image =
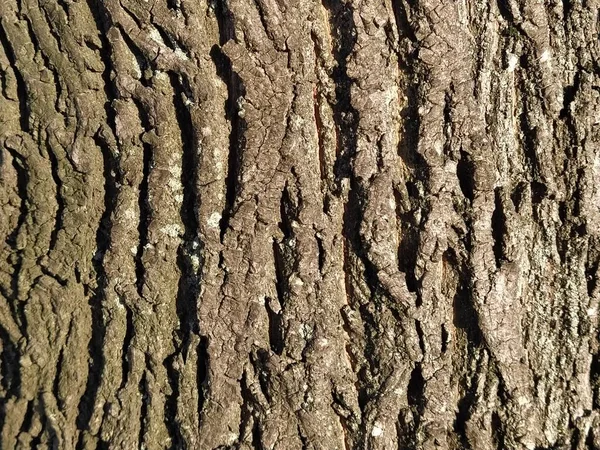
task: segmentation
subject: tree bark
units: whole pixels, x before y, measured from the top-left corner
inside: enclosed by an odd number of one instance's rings
[[[600,20],[598,0],[534,1],[336,0],[0,0],[0,254],[0,448],[5,449],[379,449],[600,449],[599,265],[600,261]]]

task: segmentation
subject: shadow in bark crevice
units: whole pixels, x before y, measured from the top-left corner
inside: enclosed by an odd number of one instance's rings
[[[219,46],[214,44],[210,52],[217,74],[227,87],[228,97],[224,106],[226,119],[231,125],[226,183],[225,206],[220,223],[220,234],[222,243],[234,211],[236,198],[240,187],[238,178],[240,174],[242,154],[246,144],[245,133],[248,124],[238,113],[238,99],[244,97],[246,92],[241,78],[233,69],[232,63]],[[219,42],[221,46],[230,40],[235,38],[234,20],[225,0],[216,0],[215,9],[219,31]]]

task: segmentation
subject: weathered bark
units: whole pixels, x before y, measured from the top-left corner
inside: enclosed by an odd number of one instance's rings
[[[599,1],[577,1],[299,0],[0,0],[0,254],[1,449],[434,449],[600,449],[600,356],[598,334],[600,239],[600,158]]]

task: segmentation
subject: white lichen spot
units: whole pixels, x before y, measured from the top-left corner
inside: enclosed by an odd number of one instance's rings
[[[136,218],[136,214],[134,210],[130,208],[124,211],[124,218],[128,221],[132,221]]]
[[[172,192],[175,191],[177,191],[181,189],[181,184],[178,179],[172,178],[171,178],[167,183]]]
[[[149,33],[150,38],[157,43],[162,46],[166,45],[165,44],[160,34],[157,29],[153,28]]]
[[[208,227],[212,228],[216,228],[218,227],[222,217],[220,213],[216,212],[213,212],[208,219],[207,222]]]
[[[189,60],[189,58],[180,48],[176,48],[174,52],[175,55],[179,58],[183,60]]]
[[[552,57],[551,53],[549,49],[547,49],[543,51],[539,59],[540,62],[542,63],[550,61]]]
[[[172,164],[168,167],[169,172],[173,177],[177,179],[181,178],[182,170],[181,165],[176,163],[179,163],[179,159],[174,159],[176,160],[172,160]]]
[[[389,207],[393,212],[396,208],[396,204],[395,200],[393,196],[390,196],[388,200],[388,205]]]
[[[382,435],[384,430],[383,429],[382,425],[378,422],[375,422],[374,426],[372,430],[371,435],[374,437],[378,437]]]
[[[132,255],[136,255],[137,253],[137,249],[136,247],[132,247],[131,246],[130,251]]]
[[[175,198],[174,196],[176,202],[180,204],[183,202],[183,195],[181,194],[177,194],[176,196],[175,194]]]
[[[156,70],[153,76],[158,80],[164,81],[168,80],[168,76],[164,71]]]
[[[435,151],[438,155],[442,155],[443,153],[443,149],[444,145],[442,141],[438,139],[433,144],[434,149]]]
[[[262,295],[258,297],[257,302],[261,305],[265,305],[265,301],[266,297],[263,295]]]
[[[313,329],[310,325],[306,324],[301,324],[299,328],[299,333],[300,335],[303,339],[308,340],[312,338],[313,334]]]
[[[298,276],[294,275],[293,274],[290,278],[291,285],[292,284],[296,286],[303,286],[304,284],[304,283]]]
[[[133,69],[134,77],[139,80],[142,76],[142,72],[138,62],[134,54],[132,52],[131,55],[131,64]]]
[[[598,312],[597,308],[593,307],[587,309],[587,313],[589,317],[593,317],[597,316],[597,312]]]
[[[200,265],[200,261],[198,256],[197,255],[194,255],[190,256],[190,260],[193,268],[196,272],[199,269]]]
[[[182,231],[181,227],[177,224],[169,224],[160,229],[161,232],[173,238],[177,237]]]
[[[507,59],[507,70],[510,74],[511,73],[515,70],[518,64],[519,59],[515,54],[509,53]]]

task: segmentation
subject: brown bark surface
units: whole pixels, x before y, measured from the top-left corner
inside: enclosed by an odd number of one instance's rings
[[[245,450],[464,449],[600,449],[599,265],[600,261],[600,14],[597,0],[0,0],[0,449],[241,449]]]

